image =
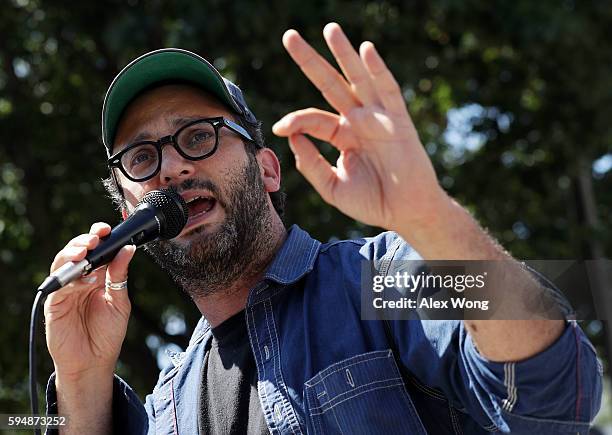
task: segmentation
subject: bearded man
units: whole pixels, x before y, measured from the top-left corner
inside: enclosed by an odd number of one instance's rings
[[[360,309],[362,263],[367,259],[381,274],[392,274],[389,263],[406,259],[501,260],[505,269],[497,290],[511,307],[541,287],[538,281],[506,252],[439,186],[434,169],[411,121],[400,88],[371,43],[363,42],[357,54],[337,23],[325,27],[324,36],[343,73],[337,71],[293,30],[286,32],[282,40],[288,52],[337,113],[311,108],[290,113],[272,127],[276,136],[287,137],[298,169],[327,202],[358,221],[390,230],[373,238],[321,244],[295,225],[287,230],[281,219],[283,204],[279,160],[263,141],[260,124],[249,109],[239,88],[221,75],[205,59],[184,50],[162,49],[137,58],[118,74],[108,90],[103,108],[102,129],[111,176],[105,183],[126,217],[148,191],[169,187],[183,196],[189,207],[189,221],[176,239],[148,244],[147,251],[192,299],[203,315],[185,352],[175,354],[143,406],[127,383],[113,374],[128,324],[130,304],[126,290],[128,266],[136,248],[126,245],[109,265],[51,295],[45,302],[47,342],[55,367],[47,392],[48,411],[69,416],[65,433],[249,433],[383,433],[387,434],[586,433],[601,400],[601,375],[594,350],[576,322],[564,320],[559,306],[557,320],[361,320]],[[89,233],[76,237],[56,256],[52,271],[68,261],[79,261],[111,231],[108,224],[96,223]],[[327,141],[341,152],[335,167],[329,165],[306,135]]]

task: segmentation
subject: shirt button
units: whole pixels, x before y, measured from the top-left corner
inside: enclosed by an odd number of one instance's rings
[[[274,405],[274,412],[276,419],[277,422],[281,422],[282,418],[281,404],[277,403]]]
[[[270,359],[270,354],[269,349],[267,345],[264,346],[265,357],[266,361]]]

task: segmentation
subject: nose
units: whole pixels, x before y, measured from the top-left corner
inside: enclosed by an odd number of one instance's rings
[[[184,179],[192,178],[195,172],[195,162],[184,158],[178,152],[171,144],[168,144],[162,148],[162,162],[160,172],[160,179],[163,184],[169,185],[170,183],[180,181]]]

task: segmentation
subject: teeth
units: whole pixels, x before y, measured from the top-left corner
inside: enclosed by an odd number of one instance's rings
[[[209,199],[209,197],[197,196],[191,199],[185,202],[188,204],[198,199]]]

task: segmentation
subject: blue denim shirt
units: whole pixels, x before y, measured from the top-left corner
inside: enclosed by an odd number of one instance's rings
[[[363,260],[373,261],[379,271],[392,260],[420,258],[396,233],[387,232],[373,238],[322,244],[294,225],[262,281],[250,291],[245,312],[249,337],[258,373],[258,392],[267,424],[272,434],[478,434],[495,433],[556,434],[588,434],[589,423],[600,408],[602,372],[593,347],[575,322],[568,322],[564,333],[551,347],[530,359],[515,363],[492,362],[480,355],[461,321],[406,320],[402,321],[363,321],[360,314],[361,264]],[[205,348],[211,338],[210,327],[204,318],[200,320],[185,351],[171,355],[172,366],[162,371],[156,385],[143,404],[127,383],[115,376],[113,412],[116,433],[137,434],[198,434],[199,395]],[[53,376],[47,390],[48,411],[57,410]]]

